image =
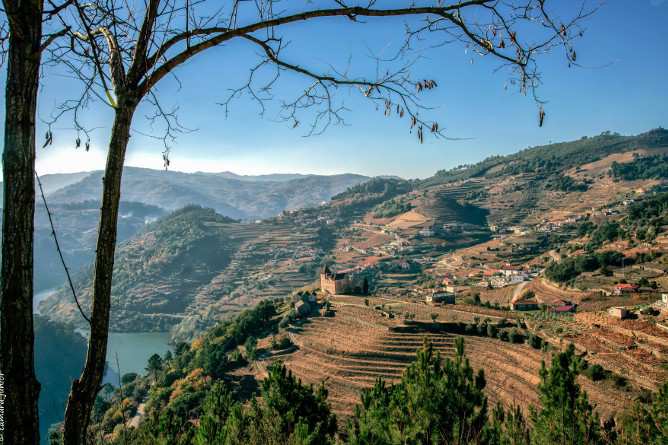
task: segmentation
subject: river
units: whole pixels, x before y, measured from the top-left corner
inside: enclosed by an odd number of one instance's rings
[[[156,353],[162,356],[170,349],[168,332],[147,332],[129,333],[109,332],[107,351],[108,368],[103,382],[118,386],[118,370],[120,366],[120,375],[132,372],[140,374],[145,373],[145,368],[149,357]],[[39,292],[34,295],[34,301],[35,313],[39,313],[38,308],[39,303],[59,290],[54,288]],[[77,327],[76,332],[87,338],[89,332]]]
[[[139,374],[144,374],[148,358],[154,354],[158,354],[162,357],[169,349],[169,332],[160,332],[156,333],[150,332],[128,333],[110,332],[109,335],[107,349],[107,358],[108,366],[103,383],[110,383],[115,386],[118,386],[118,372],[120,367],[120,375],[133,372]],[[88,332],[82,329],[76,329],[77,332],[87,338]]]

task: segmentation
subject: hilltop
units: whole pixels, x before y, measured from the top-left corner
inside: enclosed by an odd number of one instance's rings
[[[241,176],[229,172],[217,173],[188,173],[132,167],[126,167],[123,174],[122,191],[123,200],[138,202],[159,207],[168,210],[175,210],[191,204],[212,208],[222,215],[238,219],[260,219],[275,216],[285,210],[316,206],[352,186],[368,180],[365,176],[349,174],[327,176],[315,175],[279,175]],[[56,190],[48,196],[51,202],[58,203],[68,203],[99,199],[102,187],[102,171],[94,171],[79,180]]]

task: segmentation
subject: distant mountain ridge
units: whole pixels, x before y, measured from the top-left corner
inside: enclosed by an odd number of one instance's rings
[[[366,176],[351,174],[343,174],[328,176],[317,175],[279,174],[252,176],[243,176],[228,172],[216,173],[188,173],[147,169],[134,167],[125,167],[122,186],[122,199],[160,207],[167,210],[175,210],[191,204],[199,205],[212,208],[222,215],[238,219],[260,219],[276,216],[284,210],[289,210],[315,206],[350,187],[369,180]],[[58,204],[96,200],[101,196],[103,171],[93,171],[75,181],[57,189],[49,194],[50,201]]]

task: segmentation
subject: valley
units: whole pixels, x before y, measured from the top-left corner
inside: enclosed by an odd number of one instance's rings
[[[541,366],[572,343],[584,366],[578,380],[602,418],[614,417],[625,406],[668,381],[668,304],[666,296],[668,205],[665,176],[615,178],[613,166],[626,165],[668,151],[668,132],[660,129],[632,137],[607,134],[563,144],[525,150],[517,154],[443,172],[420,182],[377,177],[334,195],[328,203],[297,210],[284,210],[280,215],[255,221],[237,221],[202,206],[190,205],[154,221],[118,247],[112,295],[112,330],[122,332],[169,332],[174,345],[189,345],[196,357],[214,334],[260,303],[275,302],[278,312],[268,326],[277,326],[257,337],[257,357],[245,364],[229,365],[246,352],[241,344],[225,350],[236,392],[252,395],[274,361],[280,361],[303,382],[326,386],[333,411],[343,420],[352,416],[362,390],[372,387],[378,378],[396,383],[427,339],[443,357],[453,357],[456,338],[464,337],[467,357],[474,369],[484,369],[488,402],[519,406],[525,413],[539,402],[538,387]],[[319,273],[322,267],[370,278],[369,294],[364,296],[324,292]],[[80,324],[80,317],[64,291],[42,301],[39,309],[53,318]],[[90,276],[79,275],[76,282],[86,311],[90,306]],[[452,295],[451,304],[433,302],[436,294]],[[274,347],[278,338],[290,345],[287,349]]]

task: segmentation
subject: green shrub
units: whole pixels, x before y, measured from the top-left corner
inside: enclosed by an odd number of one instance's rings
[[[531,347],[535,349],[541,349],[543,341],[542,338],[535,334],[531,333],[530,333],[528,337],[528,342]]]
[[[135,373],[131,372],[132,373],[127,373],[123,375],[121,379],[121,384],[126,385],[135,381],[138,375],[139,374]]]
[[[510,333],[508,338],[511,343],[519,344],[524,342],[524,337],[518,330],[514,329],[510,332]]]
[[[598,381],[603,380],[606,376],[606,371],[601,365],[597,364],[593,364],[586,369],[584,373],[586,375],[593,381]]]

